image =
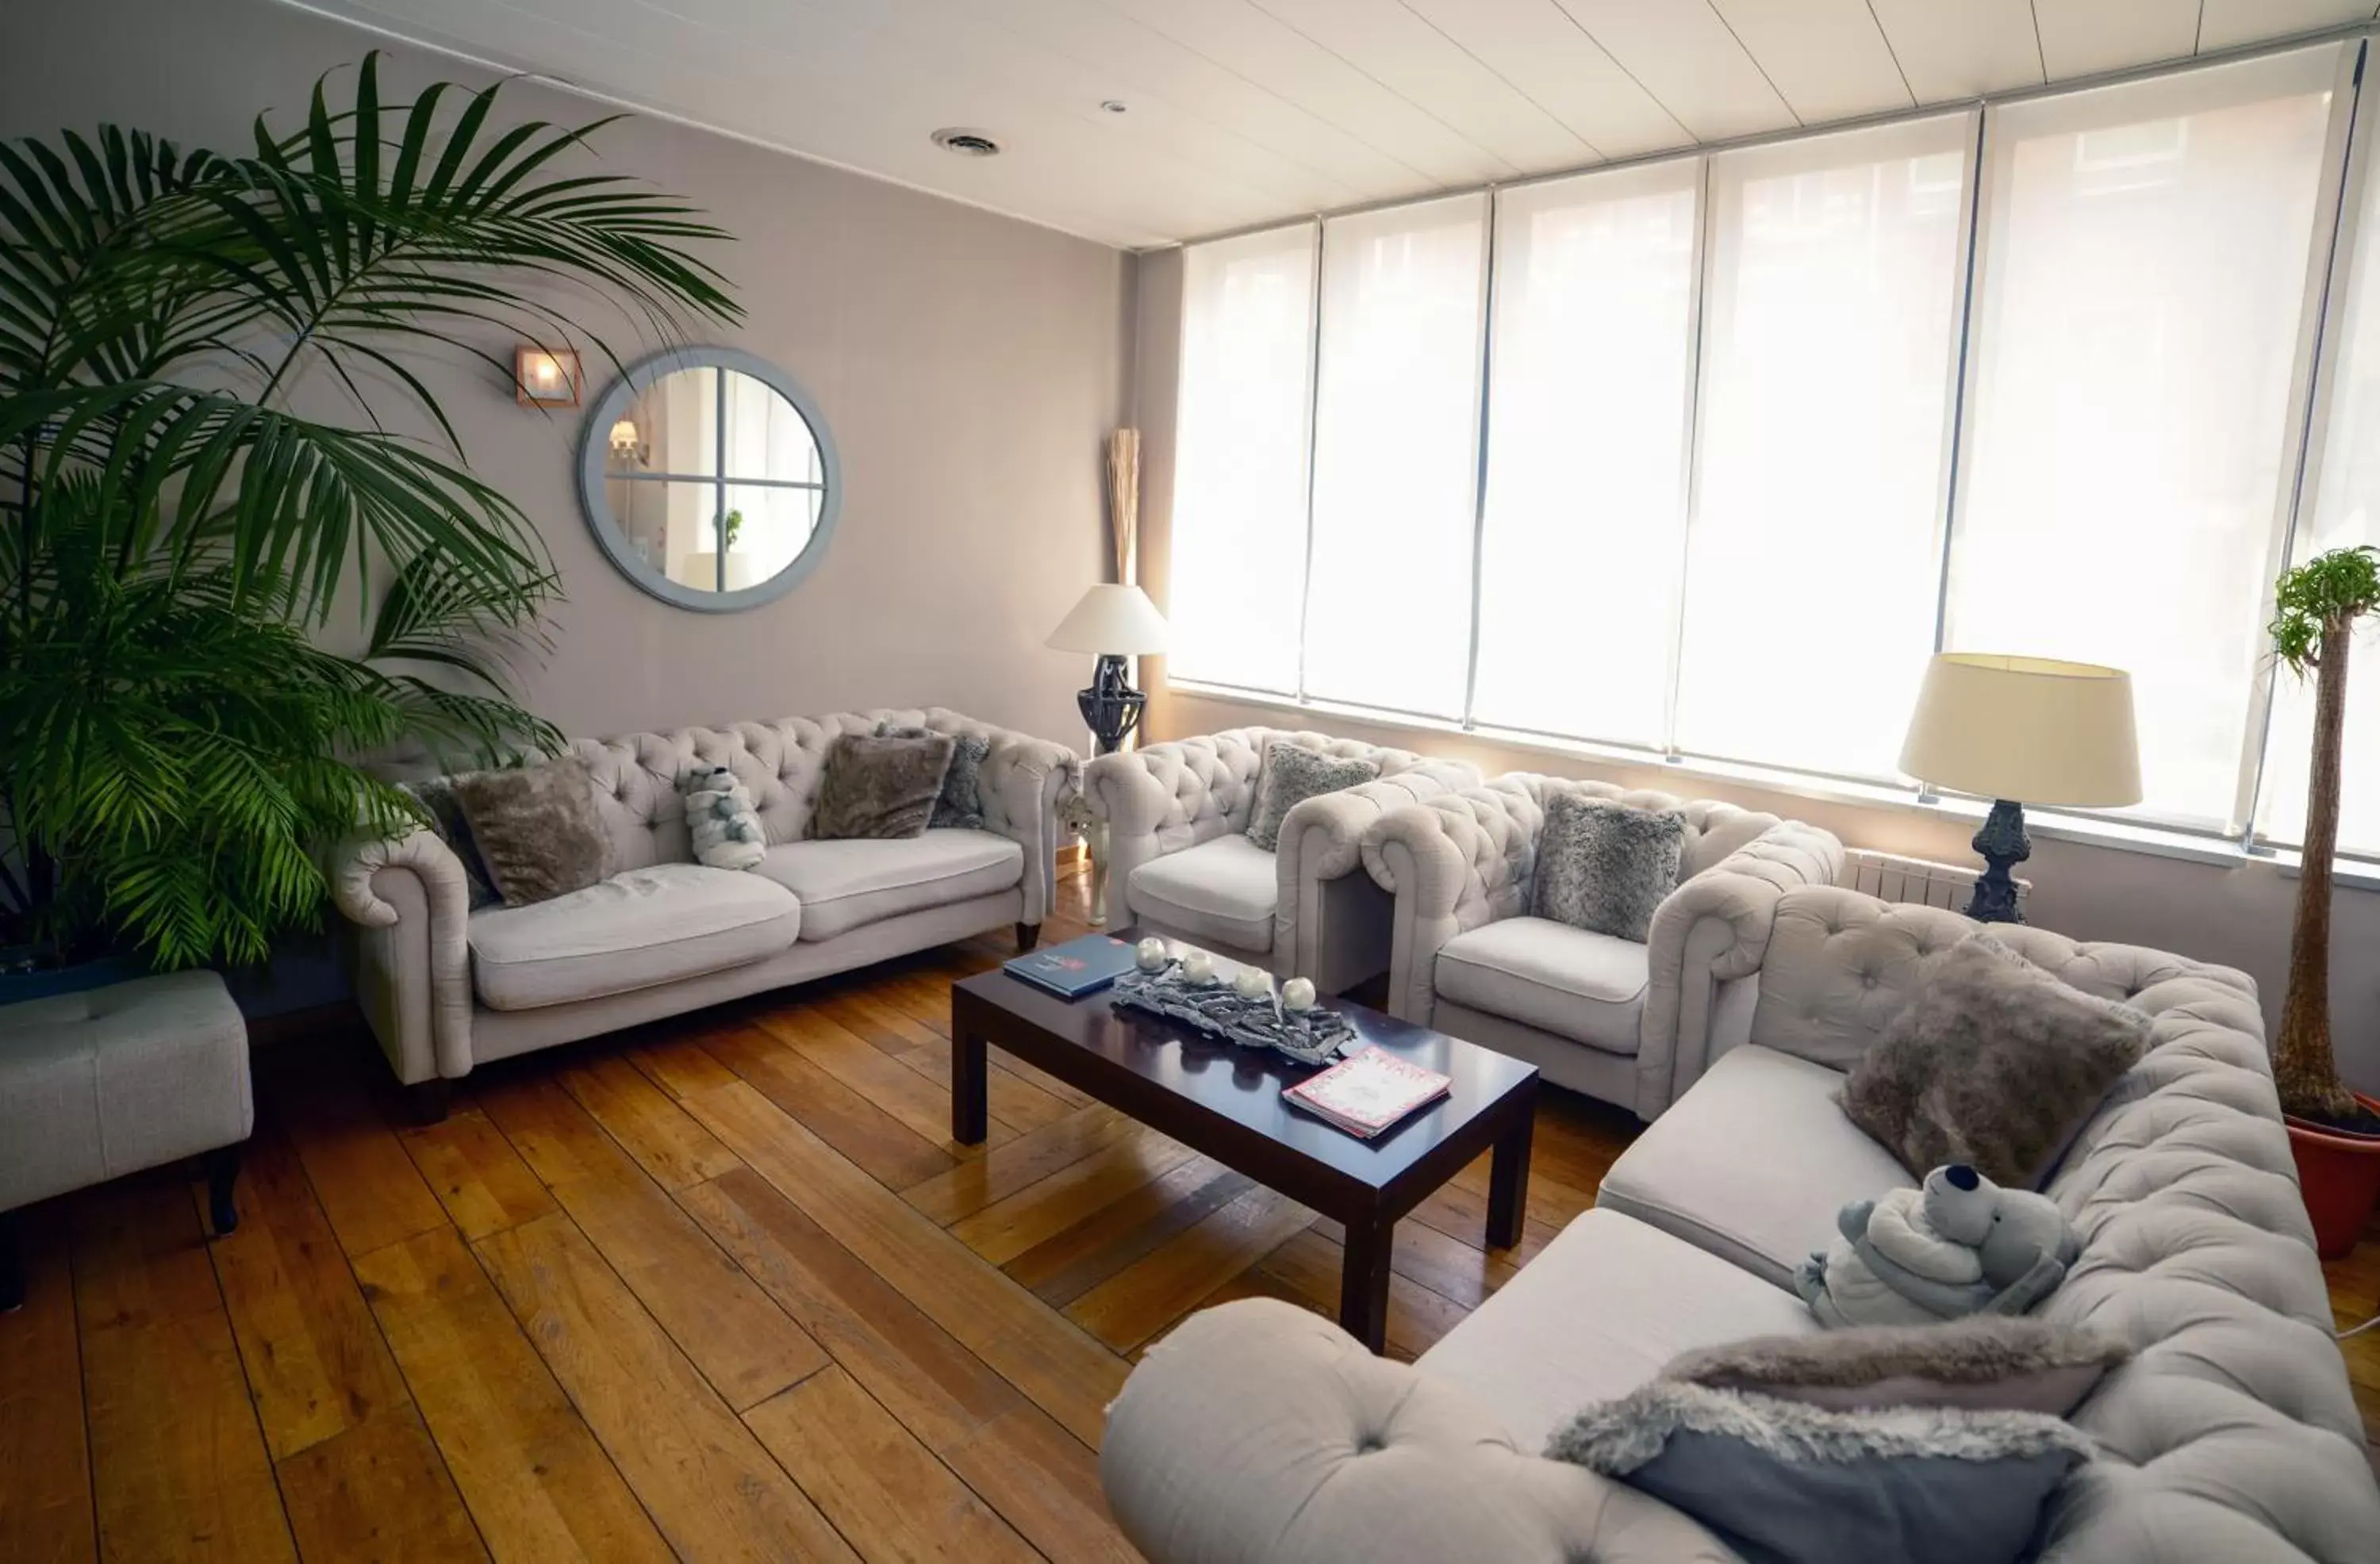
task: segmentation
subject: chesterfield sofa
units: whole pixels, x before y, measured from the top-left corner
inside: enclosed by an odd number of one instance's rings
[[[1478,783],[1475,766],[1312,733],[1252,727],[1145,746],[1132,752],[1097,757],[1086,766],[1085,785],[1094,815],[1107,825],[1106,867],[1111,897],[1129,916],[1111,915],[1286,976],[1306,976],[1325,994],[1339,994],[1389,968],[1390,903],[1363,871],[1360,843],[1364,830],[1387,810]],[[1279,743],[1378,764],[1377,781],[1298,803],[1284,819],[1277,851],[1265,851],[1246,835],[1265,747]]]
[[[1537,1454],[1549,1433],[1584,1407],[1628,1393],[1679,1352],[1753,1337],[1820,1328],[1785,1282],[1794,1263],[1829,1242],[1839,1206],[1914,1181],[1843,1115],[1830,1095],[1896,1012],[1921,961],[1977,927],[1957,914],[1819,887],[1779,897],[1746,1041],[1723,1054],[1611,1167],[1597,1201],[1411,1366],[1377,1358],[1320,1316],[1273,1300],[1237,1302],[1195,1315],[1147,1353],[1110,1412],[1100,1463],[1116,1519],[1153,1564],[1409,1564],[1463,1558],[1517,1564],[1732,1560],[1738,1556],[1688,1516],[1622,1485]],[[2046,1187],[2082,1239],[2080,1258],[2037,1315],[2116,1334],[2135,1351],[2070,1414],[2097,1450],[2049,1500],[2040,1558],[2052,1564],[2366,1564],[2380,1557],[2380,1506],[2272,1081],[2253,986],[2242,974],[2143,949],[2077,942],[2040,929],[1995,925],[1995,934],[2069,983],[2150,1013],[2151,1047],[2070,1144]]]
[[[1845,856],[1840,842],[1822,829],[1725,804],[1526,772],[1378,814],[1365,829],[1359,848],[1371,878],[1393,901],[1389,1008],[1394,1014],[1537,1064],[1544,1078],[1653,1119],[1700,1075],[1720,1043],[1742,1036],[1776,905],[1787,890],[1838,882]],[[1530,915],[1536,849],[1548,799],[1567,791],[1649,809],[1681,808],[1686,818],[1680,886],[1660,904],[1643,944]]]
[[[461,862],[433,831],[349,844],[334,868],[334,898],[346,921],[341,943],[359,1007],[422,1117],[443,1112],[443,1084],[484,1063],[1014,926],[1020,945],[1030,946],[1053,898],[1058,800],[1079,784],[1079,759],[1064,746],[937,709],[882,710],[572,741],[568,751],[588,764],[610,841],[610,878],[588,889],[528,906],[469,908]],[[870,734],[886,722],[985,737],[981,830],[939,829],[902,841],[805,841],[827,750],[844,733]],[[676,777],[694,762],[727,766],[752,794],[769,850],[752,871],[724,871],[693,863]]]

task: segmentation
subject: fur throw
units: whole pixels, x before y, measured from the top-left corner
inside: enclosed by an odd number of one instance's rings
[[[1956,1383],[1986,1383],[2049,1370],[2081,1366],[2113,1369],[2131,1358],[2131,1346],[2106,1333],[2032,1317],[1980,1315],[1951,1322],[1918,1327],[1876,1327],[1804,1336],[1761,1337],[1688,1352],[1663,1367],[1659,1377],[1722,1388],[1767,1386],[1853,1386],[1887,1377],[1919,1377]]]
[[[813,839],[905,839],[919,836],[928,829],[956,747],[951,735],[939,734],[903,737],[846,734],[836,739],[828,755],[807,834]]]
[[[756,867],[765,858],[765,839],[750,793],[725,766],[696,765],[680,773],[676,786],[683,795],[692,850],[697,862],[722,870],[747,870]]]
[[[1920,1457],[1991,1461],[2063,1451],[2088,1460],[2094,1449],[2086,1437],[2059,1419],[2033,1412],[1912,1407],[1849,1412],[1658,1378],[1620,1400],[1593,1407],[1576,1415],[1549,1437],[1544,1454],[1611,1476],[1624,1476],[1656,1458],[1673,1433],[1689,1432],[1733,1438],[1773,1459],[1796,1462],[1841,1462]]]

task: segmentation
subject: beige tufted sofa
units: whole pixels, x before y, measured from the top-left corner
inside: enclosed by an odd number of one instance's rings
[[[1366,827],[1359,846],[1373,880],[1394,898],[1389,1007],[1394,1014],[1535,1062],[1547,1079],[1654,1118],[1702,1073],[1718,1037],[1741,1037],[1777,900],[1791,888],[1835,883],[1844,862],[1840,842],[1821,829],[1731,806],[1572,779],[1516,772],[1380,816]],[[1686,830],[1679,888],[1659,907],[1644,945],[1529,915],[1537,843],[1548,800],[1563,791],[1685,813]]]
[[[1142,746],[1134,752],[1095,758],[1086,768],[1086,787],[1094,811],[1108,826],[1107,868],[1112,891],[1136,924],[1285,976],[1305,976],[1324,993],[1339,993],[1385,970],[1389,962],[1389,903],[1361,871],[1361,834],[1383,811],[1478,782],[1476,767],[1308,732],[1245,728]],[[1245,835],[1265,746],[1284,742],[1335,757],[1370,758],[1380,767],[1378,781],[1300,803],[1286,817],[1276,853],[1260,849]]]
[[[601,884],[540,904],[469,910],[461,863],[435,834],[421,829],[399,840],[351,843],[334,868],[334,896],[348,925],[343,944],[358,1002],[402,1083],[421,1088],[425,1112],[439,1111],[437,1083],[465,1075],[476,1065],[1011,926],[1026,943],[1051,904],[1058,797],[1078,784],[1079,760],[1066,747],[938,709],[883,710],[573,741],[570,751],[588,763],[610,838],[612,875]],[[843,733],[871,733],[882,722],[983,735],[990,743],[981,773],[982,830],[930,830],[913,841],[804,841],[826,753]],[[695,761],[726,765],[752,794],[769,849],[753,871],[720,871],[693,863],[676,777]]]
[[[1881,1034],[1922,959],[1975,927],[1959,915],[1827,888],[1790,891],[1778,903],[1748,1042],[1729,1051],[1612,1167],[1598,1201],[1411,1367],[1374,1358],[1324,1319],[1277,1302],[1239,1302],[1195,1316],[1148,1354],[1110,1414],[1102,1473],[1118,1521],[1155,1564],[1268,1559],[1334,1564],[1488,1558],[1520,1564],[1735,1558],[1689,1518],[1613,1483],[1533,1453],[1575,1409],[1633,1389],[1679,1352],[1755,1335],[1819,1328],[1781,1281],[1802,1254],[1826,1245],[1839,1205],[1913,1181],[1831,1102],[1842,1070]],[[2122,1337],[2137,1352],[2071,1414],[2099,1451],[2050,1502],[2042,1558],[2056,1564],[2346,1564],[2380,1558],[2380,1507],[2272,1085],[2252,983],[2240,973],[2138,948],[2079,943],[2038,929],[1997,932],[2070,983],[2150,1012],[2153,1046],[2085,1127],[2046,1186],[2083,1240],[2077,1265],[2038,1312]]]

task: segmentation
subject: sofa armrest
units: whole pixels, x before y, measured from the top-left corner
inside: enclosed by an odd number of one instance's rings
[[[462,863],[442,839],[419,826],[401,837],[351,839],[332,855],[330,878],[334,905],[353,927],[346,941],[356,998],[401,1082],[409,1085],[468,1074],[472,1067],[471,1023],[472,1008],[468,936],[468,893]]]
[[[1458,933],[1522,912],[1543,810],[1524,791],[1495,784],[1457,790],[1427,802],[1387,811],[1366,829],[1360,851],[1374,882],[1395,898],[1388,1009],[1401,1019],[1428,1025],[1434,1008],[1434,970],[1439,949]]]
[[[1300,801],[1285,815],[1276,848],[1277,890],[1273,952],[1281,974],[1311,977],[1325,993],[1335,993],[1377,973],[1389,952],[1354,948],[1380,941],[1378,917],[1341,915],[1332,926],[1331,908],[1351,914],[1345,900],[1327,897],[1323,888],[1364,868],[1362,845],[1365,830],[1390,811],[1443,796],[1478,782],[1476,769],[1461,761],[1425,760],[1385,778]],[[1359,881],[1365,898],[1378,904],[1370,884]]]
[[[981,798],[986,828],[1018,841],[1026,854],[1021,920],[1031,925],[1043,922],[1055,900],[1055,855],[1059,843],[1058,807],[1062,796],[1080,786],[1081,760],[1068,746],[1012,730],[985,726],[978,729],[990,743],[982,770]]]
[[[1735,1556],[1683,1514],[1583,1468],[1516,1450],[1490,1413],[1451,1385],[1371,1354],[1329,1322],[1284,1302],[1257,1298],[1196,1314],[1147,1353],[1110,1411],[1099,1460],[1109,1506],[1128,1538],[1155,1564],[1293,1559],[1302,1564],[1412,1564],[1471,1558],[1535,1564],[1590,1558],[1614,1564],[1734,1559]]]
[[[1834,834],[1801,821],[1781,821],[1713,867],[1683,882],[1657,910],[1648,933],[1648,982],[1640,1038],[1636,1112],[1649,1121],[1687,1088],[1711,1063],[1713,1019],[1720,985],[1756,974],[1766,955],[1779,900],[1791,890],[1833,884],[1842,872],[1844,849]]]

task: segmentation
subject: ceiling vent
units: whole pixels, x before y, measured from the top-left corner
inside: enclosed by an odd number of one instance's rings
[[[998,155],[1002,150],[1000,143],[987,133],[978,130],[955,127],[946,127],[934,131],[930,139],[936,145],[959,155],[978,158]]]

